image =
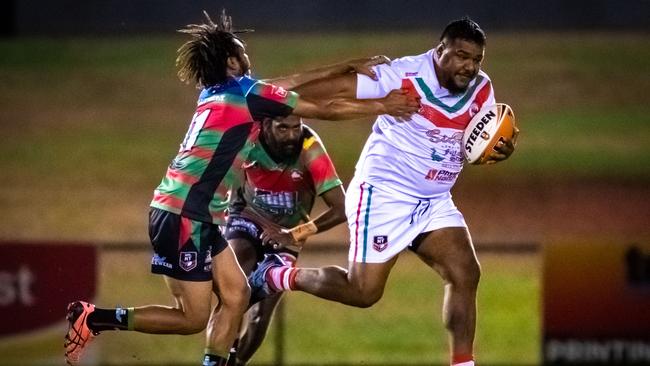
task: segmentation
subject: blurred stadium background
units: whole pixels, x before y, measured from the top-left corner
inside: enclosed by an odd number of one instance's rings
[[[637,304],[647,304],[650,296],[650,163],[650,2],[646,1],[422,1],[272,1],[93,1],[80,3],[73,1],[15,0],[0,3],[0,165],[2,169],[0,196],[0,251],[25,247],[0,263],[0,365],[62,365],[63,308],[48,298],[36,300],[27,283],[50,289],[59,302],[67,299],[69,285],[56,280],[63,269],[81,265],[58,253],[69,253],[68,244],[97,247],[95,302],[105,306],[171,302],[161,278],[149,274],[148,202],[187,127],[197,92],[176,80],[174,65],[175,51],[184,39],[173,31],[189,23],[201,21],[202,8],[216,14],[223,6],[232,14],[236,26],[258,30],[245,37],[256,78],[279,76],[348,58],[381,54],[393,57],[422,53],[433,46],[447,21],[468,14],[480,23],[489,35],[484,68],[494,81],[497,99],[513,106],[522,132],[518,150],[508,162],[490,167],[467,167],[453,193],[470,226],[483,265],[476,352],[481,365],[536,365],[544,362],[543,250],[558,243],[604,243],[615,246],[638,245],[645,249]],[[286,296],[283,310],[254,364],[358,364],[415,365],[447,362],[446,337],[441,320],[442,282],[410,253],[401,256],[383,300],[371,309],[354,309],[296,293]],[[202,336],[153,336],[108,332],[91,347],[88,365],[196,365],[203,348]],[[321,135],[344,181],[348,182],[372,121],[339,122],[308,121]],[[313,238],[301,259],[305,265],[346,264],[347,229],[343,226]],[[44,314],[62,319],[42,329],[11,332],[18,313]],[[23,276],[31,258],[39,256],[52,271]],[[552,268],[574,268],[581,254],[577,252]],[[52,244],[52,251],[29,251],[34,242]],[[640,341],[650,348],[650,322],[639,326],[647,331]],[[630,308],[643,314],[649,308]]]

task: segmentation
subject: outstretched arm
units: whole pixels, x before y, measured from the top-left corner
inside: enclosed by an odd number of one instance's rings
[[[326,66],[289,76],[266,80],[266,82],[291,90],[297,87],[318,79],[330,78],[335,76],[348,75],[356,76],[356,73],[367,75],[374,80],[378,79],[372,67],[381,64],[390,63],[390,59],[382,55],[366,58],[354,59],[342,62],[337,64]]]
[[[420,106],[419,99],[407,93],[407,91],[397,89],[390,92],[386,97],[375,99],[364,99],[342,98],[340,97],[327,99],[307,98],[300,97],[292,113],[301,117],[329,120],[335,120],[356,119],[375,115],[388,114],[396,117],[407,118],[418,110]]]
[[[334,98],[338,97],[345,98],[356,98],[357,80],[357,74],[351,73],[349,74],[339,75],[331,77],[314,80],[296,87],[292,90],[306,98]]]

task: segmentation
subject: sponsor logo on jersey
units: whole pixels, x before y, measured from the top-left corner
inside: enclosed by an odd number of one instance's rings
[[[434,180],[440,182],[448,182],[450,183],[455,181],[459,173],[460,172],[453,172],[445,170],[439,170]]]
[[[405,72],[405,77],[413,77],[418,76],[419,72]]]
[[[462,164],[463,160],[463,156],[459,149],[446,148],[443,153],[439,152],[434,148],[432,148],[431,159],[436,162],[442,162],[446,156],[451,164],[455,167]],[[444,167],[450,167],[449,165]]]
[[[432,130],[427,130],[426,134],[430,141],[434,143],[441,144],[461,145],[463,134],[463,132],[459,131],[449,135],[444,134],[440,129],[434,129]]]
[[[285,97],[287,96],[287,92],[284,88],[277,86],[273,86],[272,90],[272,94],[274,94],[284,98]]]
[[[434,161],[438,162],[444,160],[444,157],[437,154],[436,149],[434,148],[432,148],[431,159]]]
[[[432,180],[436,177],[438,170],[436,169],[430,169],[426,175],[425,178],[427,180]]]
[[[259,238],[259,230],[255,224],[247,220],[233,217],[229,224],[229,230],[234,230],[243,231],[255,238]]]
[[[376,251],[380,252],[386,249],[388,245],[388,240],[386,235],[377,235],[373,237],[373,247]]]
[[[455,172],[446,170],[430,169],[424,179],[444,183],[453,183],[456,179],[460,172]]]
[[[297,200],[297,196],[298,192],[275,192],[258,189],[256,187],[252,203],[262,209],[275,215],[292,215],[296,212]]]
[[[436,144],[436,149],[432,148],[432,153],[431,157],[433,161],[439,162],[446,159],[447,162],[460,164],[465,160],[461,151],[463,132],[459,131],[454,132],[451,134],[446,134],[440,129],[427,130],[426,135],[431,143]]]
[[[191,252],[180,252],[179,260],[179,264],[181,268],[187,272],[191,271],[193,269],[197,266],[197,261],[198,253],[193,251]]]
[[[208,248],[204,262],[203,272],[211,272],[211,267],[212,259],[211,250],[212,249]]]
[[[212,96],[205,99],[200,102],[200,104],[204,104],[210,102],[216,102],[214,103],[224,102],[226,99],[226,95],[224,94],[218,94],[213,96]]]
[[[170,269],[172,269],[172,264],[167,262],[166,259],[166,257],[162,257],[157,254],[154,254],[154,256],[152,258],[151,264],[155,266],[161,266]]]
[[[458,162],[460,163],[442,163],[441,166],[448,169],[459,171],[461,170],[463,165],[462,162]]]

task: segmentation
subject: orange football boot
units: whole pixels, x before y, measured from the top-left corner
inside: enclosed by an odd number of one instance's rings
[[[64,342],[66,362],[70,365],[74,366],[78,365],[83,349],[93,340],[97,333],[93,332],[87,325],[87,318],[95,309],[95,305],[82,301],[76,301],[68,304],[66,318],[70,324]]]

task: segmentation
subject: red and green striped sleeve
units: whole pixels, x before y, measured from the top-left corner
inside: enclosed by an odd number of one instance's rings
[[[321,195],[329,190],[343,184],[338,176],[333,163],[326,151],[319,137],[310,129],[312,136],[306,137],[303,143],[303,154],[305,154],[305,164],[312,177],[316,194]]]
[[[266,118],[285,117],[291,114],[297,103],[298,99],[298,94],[278,86],[260,81],[256,81],[246,92],[245,96],[247,100],[250,112],[255,120],[260,121]]]

